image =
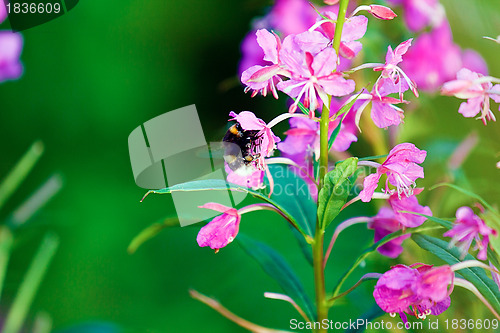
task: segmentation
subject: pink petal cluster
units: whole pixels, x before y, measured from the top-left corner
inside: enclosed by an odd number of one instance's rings
[[[406,104],[410,102],[389,96],[391,94],[400,92],[400,88],[389,79],[380,79],[378,87],[376,85],[370,93],[363,93],[358,96],[358,98],[353,107],[353,113],[356,113],[356,126],[359,126],[359,122],[363,111],[370,102],[372,103],[371,113],[371,117],[375,125],[380,128],[386,128],[390,126],[396,126],[403,122],[404,116],[404,110],[396,105],[402,103]]]
[[[216,203],[208,203],[198,208],[205,208],[224,213],[216,217],[206,225],[200,229],[197,237],[197,241],[200,247],[208,246],[217,253],[219,249],[224,247],[233,241],[239,230],[239,226],[241,219],[241,217],[236,209]]]
[[[417,37],[414,43],[405,56],[405,60],[401,66],[410,77],[414,80],[421,90],[432,92],[436,91],[445,82],[453,79],[458,71],[463,67],[483,74],[487,74],[487,67],[485,62],[479,54],[472,50],[462,50],[458,45],[453,42],[452,32],[448,22],[445,19],[440,25],[436,27],[428,33],[424,33]]]
[[[401,229],[401,224],[395,217],[394,211],[387,207],[382,207],[377,214],[368,224],[368,228],[374,230],[374,242],[377,242],[386,236]],[[410,233],[396,238],[388,242],[377,248],[378,253],[391,258],[396,258],[402,253],[403,249],[401,245],[405,239],[410,238]]]
[[[392,194],[388,201],[391,208],[386,207],[382,207],[377,214],[368,224],[368,228],[375,230],[374,239],[374,243],[388,235],[399,230],[407,228],[413,228],[421,225],[427,218],[415,214],[403,213],[404,211],[417,213],[432,216],[432,213],[429,207],[420,205],[417,200],[416,196],[407,197],[402,195],[401,199],[397,194]],[[408,238],[411,234],[407,234],[392,240],[379,247],[377,251],[383,255],[392,258],[396,258],[402,253],[403,249],[401,245],[404,240]],[[414,194],[419,194],[422,189],[417,189]]]
[[[362,44],[358,40],[362,38],[366,33],[368,20],[365,16],[355,16],[347,19],[346,20],[343,27],[339,52],[339,55],[347,59],[352,59],[357,55],[362,48]],[[335,23],[337,19],[337,14],[333,12],[327,11],[322,14],[330,20],[321,20],[318,30],[323,33],[329,42],[333,41],[335,32]]]
[[[396,265],[380,277],[375,287],[373,294],[376,302],[384,312],[395,314],[399,314],[403,322],[407,324],[407,314],[415,316],[421,319],[425,319],[429,315],[438,315],[445,311],[449,306],[451,301],[449,296],[452,290],[454,275],[450,266],[444,266],[433,268],[429,265],[415,264],[410,266],[400,265]],[[452,286],[448,290],[448,285]]]
[[[444,84],[441,91],[442,95],[452,95],[461,99],[467,99],[467,102],[463,102],[460,106],[458,112],[462,114],[465,117],[473,117],[480,114],[477,119],[481,119],[486,126],[487,120],[497,120],[490,108],[490,98],[496,102],[500,103],[500,84],[493,85],[491,82],[492,78],[485,77],[481,74],[470,71],[469,69],[463,68],[457,74],[457,79]]]
[[[439,24],[445,17],[444,9],[439,2],[439,0],[388,0],[389,2],[403,6],[404,14],[404,19],[407,26],[411,31],[418,31],[429,25],[435,26]]]
[[[398,64],[403,61],[402,57],[405,55],[411,45],[412,39],[403,42],[396,47],[394,51],[389,45],[386,56],[386,60],[385,64],[374,68],[375,71],[382,71],[380,78],[377,81],[375,85],[375,91],[378,92],[382,86],[387,85],[386,81],[390,80],[391,84],[397,87],[397,92],[399,92],[400,99],[402,100],[402,95],[406,90],[411,89],[414,94],[418,97],[418,93],[416,89],[416,84],[407,76],[403,70],[398,67]]]
[[[456,211],[456,220],[453,228],[442,235],[446,237],[453,237],[450,243],[453,247],[456,244],[461,251],[464,258],[468,252],[474,240],[476,245],[475,245],[474,250],[479,250],[477,257],[481,260],[487,260],[487,251],[489,244],[490,236],[497,236],[497,231],[487,226],[485,222],[480,217],[476,215],[470,207],[463,206]]]
[[[378,185],[380,178],[383,174],[387,174],[387,179],[385,189],[386,194],[395,192],[388,188],[389,183],[396,186],[398,195],[403,193],[408,197],[414,193],[412,189],[416,186],[415,182],[417,178],[424,178],[424,173],[423,168],[417,164],[424,163],[427,152],[419,149],[414,145],[410,143],[403,143],[394,147],[389,153],[387,158],[382,164],[377,167],[377,172],[368,176],[364,179],[364,188],[359,195],[360,199],[364,202],[369,202],[374,192]]]
[[[388,202],[394,212],[394,216],[397,221],[401,224],[403,228],[414,228],[419,226],[423,224],[427,218],[419,215],[408,213],[402,213],[405,212],[411,212],[425,215],[432,216],[432,212],[428,206],[421,206],[417,200],[416,195],[420,194],[423,189],[420,188],[413,191],[415,195],[408,196],[404,195],[400,196],[396,193],[389,197]]]

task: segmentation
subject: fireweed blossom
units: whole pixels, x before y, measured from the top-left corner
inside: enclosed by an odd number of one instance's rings
[[[390,126],[396,126],[403,122],[404,116],[404,110],[395,104],[401,103],[408,104],[408,101],[395,98],[387,95],[399,92],[399,88],[391,80],[382,80],[383,83],[376,92],[374,87],[370,93],[365,92],[356,96],[357,100],[354,104],[351,112],[355,113],[355,123],[358,128],[362,113],[366,107],[371,101],[372,105],[371,112],[371,117],[375,125],[380,128],[386,128]]]
[[[450,266],[445,266],[433,268],[431,265],[415,264],[409,266],[401,265],[396,265],[380,277],[375,287],[373,294],[376,302],[382,310],[394,316],[398,314],[404,323],[407,324],[407,314],[412,315],[420,319],[424,319],[429,315],[438,315],[445,311],[451,303],[450,295],[453,288],[453,284],[454,274]],[[450,284],[451,288],[447,289]]]
[[[458,45],[454,43],[451,29],[447,21],[443,20],[442,24],[433,28],[430,32],[419,35],[415,40],[412,46],[405,55],[405,60],[400,67],[414,80],[420,89],[429,92],[433,92],[439,89],[444,82],[454,79],[458,71],[463,67],[487,75],[487,69],[486,63],[478,53],[470,49],[462,50]]]
[[[257,43],[264,52],[264,56],[263,60],[272,63],[272,65],[265,66],[255,65],[244,71],[241,76],[241,82],[246,85],[245,92],[252,90],[252,98],[260,92],[264,96],[266,96],[269,90],[275,98],[278,99],[278,95],[276,89],[276,84],[281,81],[280,75],[289,76],[289,73],[281,65],[279,54],[281,47],[281,42],[278,36],[264,29],[256,31]]]
[[[374,230],[374,242],[377,242],[386,236],[401,229],[417,227],[424,223],[427,218],[414,214],[402,212],[406,211],[433,216],[429,207],[420,205],[415,195],[407,198],[404,194],[401,198],[396,194],[392,194],[389,198],[388,202],[391,207],[382,207],[377,214],[368,221],[368,228]],[[399,237],[388,242],[376,249],[382,255],[392,258],[396,258],[402,253],[403,249],[401,245],[404,240],[408,238],[411,234],[407,234]],[[414,194],[419,194],[423,189],[416,189]]]
[[[298,103],[302,98],[304,106],[312,111],[310,116],[314,116],[314,111],[323,103],[328,105],[328,95],[335,96],[344,96],[354,91],[355,85],[354,81],[343,78],[342,73],[334,72],[337,67],[337,55],[334,49],[330,47],[318,50],[321,40],[325,38],[318,32],[313,31],[293,36],[293,35],[286,37],[280,51],[280,58],[286,69],[290,71],[291,77],[289,80],[280,82],[277,86],[279,90],[296,99],[289,109],[290,113],[294,113],[297,108]]]
[[[382,207],[377,214],[368,222],[368,229],[374,230],[374,242],[378,242],[386,236],[401,229],[401,224],[395,217],[394,211],[387,207]],[[381,254],[390,258],[396,258],[402,253],[403,249],[402,244],[404,240],[410,237],[410,233],[396,238],[388,242],[377,248],[377,251]]]
[[[388,202],[394,212],[395,219],[401,224],[403,228],[414,228],[419,226],[423,224],[427,218],[419,215],[408,213],[403,212],[411,212],[425,215],[432,216],[432,212],[428,206],[422,206],[420,205],[416,196],[421,193],[423,189],[420,188],[413,191],[414,195],[409,196],[403,195],[393,194],[389,197]]]
[[[223,214],[216,217],[206,225],[200,229],[197,238],[198,246],[203,247],[208,246],[217,253],[221,247],[222,248],[232,242],[238,233],[241,216],[236,209],[216,203],[207,203],[199,207],[214,210],[223,213]]]
[[[415,182],[417,178],[424,178],[424,173],[423,168],[417,164],[424,163],[427,152],[419,149],[410,143],[403,143],[396,146],[390,151],[386,160],[381,164],[374,162],[363,161],[357,165],[369,165],[377,168],[377,172],[368,176],[364,179],[364,188],[359,195],[360,199],[364,202],[369,202],[371,199],[380,179],[383,173],[387,175],[387,179],[384,192],[392,194],[396,191],[389,189],[389,183],[397,187],[396,193],[400,196],[403,192],[407,197],[413,195],[413,189],[416,185]]]
[[[446,16],[443,6],[439,2],[439,0],[387,0],[391,3],[397,5],[402,5],[404,13],[404,19],[407,26],[413,32],[419,31],[429,25],[434,26],[439,25]]]
[[[339,51],[339,55],[347,59],[352,59],[357,55],[362,48],[362,44],[358,40],[362,38],[366,33],[368,20],[365,16],[359,15],[360,16],[355,16],[346,19],[343,28]],[[333,12],[327,11],[322,14],[328,19],[321,19],[308,30],[311,31],[316,30],[324,34],[324,35],[328,40],[328,44],[333,42],[335,31],[335,23],[337,19],[337,14]]]
[[[490,236],[497,236],[497,231],[487,226],[486,224],[479,216],[475,215],[471,208],[465,206],[459,208],[456,212],[456,220],[453,228],[442,235],[446,237],[451,237],[450,246],[454,246],[457,245],[461,252],[463,258],[467,254],[472,243],[474,240],[476,245],[473,250],[479,250],[477,258],[481,260],[487,260],[487,251],[489,244]]]
[[[398,65],[403,61],[403,57],[411,45],[412,39],[410,39],[398,45],[394,50],[389,45],[386,56],[386,60],[384,64],[378,63],[366,63],[351,70],[354,71],[367,68],[373,68],[374,71],[381,71],[381,74],[374,85],[374,91],[380,98],[382,94],[380,90],[390,82],[396,87],[401,101],[403,101],[403,93],[409,89],[413,92],[416,97],[419,97],[418,93],[416,83],[408,77],[408,76]]]
[[[457,79],[452,81],[447,82],[442,86],[441,94],[449,96],[454,96],[461,99],[467,99],[467,102],[461,103],[458,112],[462,114],[465,117],[473,117],[480,113],[480,115],[475,119],[481,119],[486,126],[488,120],[497,120],[490,108],[490,98],[494,100],[495,102],[500,103],[500,84],[493,85],[492,82],[500,82],[500,80],[498,79],[470,71],[469,69],[463,68],[457,74]]]

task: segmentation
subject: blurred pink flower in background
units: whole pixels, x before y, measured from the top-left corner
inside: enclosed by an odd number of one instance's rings
[[[395,218],[403,227],[413,228],[417,227],[421,225],[425,222],[427,218],[419,215],[408,213],[402,213],[405,212],[412,212],[421,214],[429,216],[432,216],[432,212],[428,206],[421,206],[418,201],[415,195],[418,195],[424,189],[414,189],[414,195],[410,196],[402,195],[401,197],[396,193],[390,196],[388,202],[393,210]]]
[[[417,37],[413,45],[408,51],[405,56],[405,60],[401,66],[405,71],[416,83],[420,89],[429,92],[437,91],[443,83],[454,78],[457,72],[463,67],[485,74],[487,73],[487,67],[485,62],[479,54],[472,50],[468,50],[462,51],[460,47],[453,42],[451,29],[447,21],[443,19],[443,22],[428,33],[424,33]]]
[[[463,206],[456,211],[456,220],[453,228],[442,235],[446,237],[453,237],[449,244],[452,246],[457,245],[462,253],[462,257],[465,257],[468,252],[473,240],[475,240],[475,245],[474,250],[480,249],[477,258],[481,260],[486,260],[487,256],[487,251],[489,244],[490,236],[497,236],[497,231],[487,226],[485,222],[480,217],[476,215],[470,207]]]
[[[374,242],[377,242],[386,236],[392,233],[402,229],[402,225],[396,218],[393,210],[387,207],[382,207],[377,214],[368,224],[368,228],[374,230]],[[388,242],[377,248],[378,253],[391,258],[396,258],[402,253],[403,249],[401,245],[405,239],[410,238],[410,233],[396,238]]]
[[[404,14],[403,15],[406,24],[409,29],[414,32],[418,31],[429,25],[434,26],[439,25],[444,18],[445,20],[445,14],[444,9],[438,0],[388,0],[391,4],[402,5]]]
[[[23,39],[20,34],[8,31],[0,31],[0,82],[7,80],[11,80],[18,79],[22,75],[23,71],[23,66],[19,59],[22,51],[23,45]]]
[[[461,99],[467,99],[467,102],[461,103],[458,112],[462,114],[465,117],[473,117],[479,114],[481,115],[477,118],[482,120],[485,126],[488,120],[497,120],[490,108],[490,98],[500,103],[500,84],[493,85],[491,82],[494,78],[486,77],[479,73],[473,72],[466,68],[462,68],[457,74],[457,79],[445,83],[442,88],[441,93],[444,95],[452,95]]]
[[[2,23],[7,17],[7,12],[6,7],[4,1],[5,0],[0,0],[0,23]]]

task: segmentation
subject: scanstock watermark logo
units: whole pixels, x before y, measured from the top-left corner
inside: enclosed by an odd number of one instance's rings
[[[0,16],[4,10],[8,18],[12,31],[22,31],[51,21],[65,14],[74,8],[78,4],[79,0],[0,0],[0,5],[4,8],[0,8]]]
[[[155,190],[178,185],[182,187],[182,183],[201,181],[210,179],[221,188],[229,188],[224,167],[224,153],[229,143],[217,142],[207,143],[195,105],[190,105],[160,115],[135,128],[128,137],[128,144],[131,164],[135,182],[139,187],[149,190]],[[216,202],[233,208],[247,196],[247,192],[232,191],[228,189],[213,191],[172,191],[172,197],[179,221],[181,226],[193,224],[214,217],[220,213],[207,209],[196,208],[208,202]]]

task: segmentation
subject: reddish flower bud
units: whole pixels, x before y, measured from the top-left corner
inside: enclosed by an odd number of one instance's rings
[[[388,7],[379,5],[369,5],[370,9],[369,11],[374,17],[385,20],[391,20],[398,16]]]

